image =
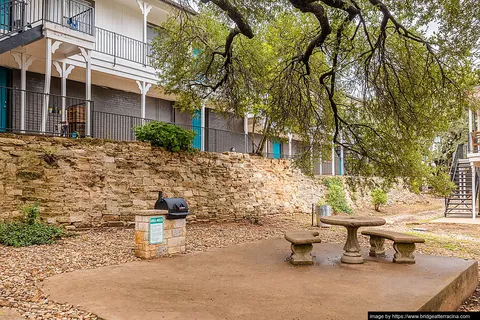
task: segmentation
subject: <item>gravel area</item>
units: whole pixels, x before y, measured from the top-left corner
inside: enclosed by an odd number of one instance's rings
[[[79,232],[77,236],[61,240],[57,244],[48,246],[36,246],[24,248],[15,248],[0,246],[0,311],[9,310],[20,314],[26,319],[99,319],[95,315],[71,305],[59,304],[49,300],[40,289],[38,285],[43,279],[56,274],[130,262],[138,260],[133,254],[133,230],[115,229],[106,229],[98,231]],[[202,251],[244,242],[248,242],[282,236],[285,231],[304,229],[320,230],[322,241],[333,243],[345,243],[346,233],[343,227],[333,226],[329,228],[311,227],[311,217],[307,215],[263,217],[258,225],[245,221],[231,223],[200,223],[187,225],[187,252]],[[469,231],[468,226],[463,226],[455,233],[455,225],[429,224],[425,221],[442,214],[440,210],[434,210],[418,214],[410,214],[388,217],[388,223],[383,228],[400,231],[415,232],[412,228],[422,228],[428,230],[422,234],[427,240],[427,245],[418,245],[418,251],[436,255],[451,256],[480,260],[480,247],[476,241],[469,241],[467,237],[476,235],[475,231]],[[480,311],[480,286],[475,295],[458,310],[464,311]],[[362,246],[368,246],[367,237],[358,237]],[[472,230],[476,230],[477,226],[471,226]]]
[[[28,319],[98,319],[95,315],[81,310],[74,306],[56,303],[48,299],[37,285],[46,278],[56,274],[129,262],[137,260],[133,253],[133,230],[109,229],[111,230],[83,232],[77,236],[61,240],[57,244],[16,248],[0,246],[0,307],[7,307],[12,308]]]

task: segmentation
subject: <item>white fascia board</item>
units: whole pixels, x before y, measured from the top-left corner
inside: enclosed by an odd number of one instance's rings
[[[127,61],[117,58],[116,65],[113,67],[113,57],[96,52],[92,52],[92,70],[124,78],[152,83],[158,83],[158,78],[155,69],[148,67],[144,67],[140,64]],[[67,63],[84,68],[85,64],[83,58],[79,54],[65,59]]]
[[[93,50],[95,46],[95,37],[81,32],[64,27],[60,25],[49,22],[45,22],[44,27],[44,35],[46,38],[50,38],[54,40],[75,45],[86,49]]]

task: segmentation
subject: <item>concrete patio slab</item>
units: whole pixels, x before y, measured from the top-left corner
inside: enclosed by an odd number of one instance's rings
[[[364,248],[363,253],[366,260],[364,264],[350,265],[340,263],[343,246],[331,244],[315,244],[313,253],[317,256],[314,266],[294,266],[285,260],[290,253],[290,243],[282,239],[270,239],[264,241],[232,246],[227,248],[148,261],[137,262],[116,266],[57,275],[46,280],[42,287],[54,301],[77,305],[106,319],[336,319],[366,319],[369,311],[455,310],[475,289],[478,283],[478,267],[476,261],[423,255],[417,255],[415,266],[391,263],[391,255],[386,259],[368,257],[368,250]]]
[[[19,313],[12,309],[8,308],[4,308],[0,307],[0,320],[22,320],[24,319]]]

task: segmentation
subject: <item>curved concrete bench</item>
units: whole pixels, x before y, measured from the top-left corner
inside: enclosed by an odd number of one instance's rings
[[[373,229],[371,230],[365,230],[361,232],[363,235],[370,236],[370,244],[371,246],[369,255],[375,257],[385,257],[384,243],[384,239],[388,239],[394,241],[393,247],[396,252],[392,262],[399,263],[415,264],[414,253],[416,243],[425,243],[424,239],[419,237],[402,233],[390,231]]]
[[[291,248],[292,252],[290,258],[290,262],[294,265],[313,265],[313,258],[311,254],[313,247],[313,243],[320,243],[319,232],[313,231],[294,231],[292,232],[287,232],[285,235],[285,239],[291,243]]]

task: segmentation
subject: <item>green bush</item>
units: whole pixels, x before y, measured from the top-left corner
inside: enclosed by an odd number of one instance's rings
[[[372,190],[370,194],[372,199],[372,204],[373,204],[376,211],[380,211],[379,210],[380,205],[384,205],[387,203],[387,199],[388,199],[386,191],[382,190],[384,189],[377,188],[377,189]]]
[[[55,243],[55,240],[65,235],[64,229],[54,226],[50,226],[39,222],[39,209],[37,203],[33,205],[24,207],[23,211],[25,214],[23,221],[4,223],[0,223],[0,244],[8,246],[21,247],[26,246],[46,244],[51,244]]]
[[[37,222],[33,224],[30,224],[22,222],[13,222],[11,223],[6,223],[0,224],[0,243],[6,246],[22,247],[26,246],[48,244],[54,244],[55,240],[64,236],[64,230],[55,226],[50,226]]]
[[[450,195],[457,187],[454,182],[450,181],[450,175],[447,173],[439,170],[436,174],[431,175],[427,180],[428,185],[432,188],[432,193],[437,196],[446,197]]]
[[[134,130],[137,139],[144,142],[150,142],[153,146],[162,147],[169,151],[174,152],[184,151],[193,152],[194,150],[193,145],[193,141],[195,137],[195,133],[175,125],[158,121],[153,121],[141,126],[136,127]]]
[[[351,209],[348,205],[346,197],[346,194],[344,190],[343,182],[338,178],[326,178],[323,182],[327,189],[326,203],[332,207],[332,209],[335,213],[342,212],[350,214],[353,213]]]
[[[33,205],[23,207],[23,209],[22,210],[25,216],[25,221],[26,223],[31,225],[36,223],[38,221],[39,217],[39,208],[38,203],[36,203]]]

